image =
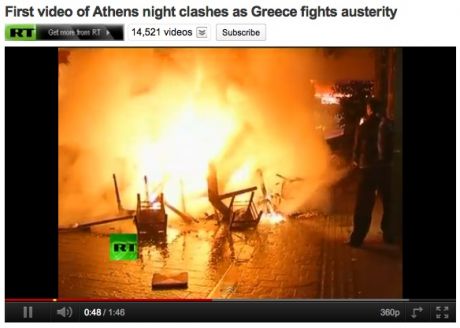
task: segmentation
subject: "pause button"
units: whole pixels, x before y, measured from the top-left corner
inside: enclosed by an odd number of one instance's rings
[[[24,319],[28,319],[33,318],[33,307],[31,306],[23,306],[23,317]]]

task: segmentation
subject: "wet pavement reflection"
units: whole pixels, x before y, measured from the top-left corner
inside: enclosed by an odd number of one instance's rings
[[[198,223],[169,225],[167,235],[139,241],[139,259],[132,261],[110,261],[109,256],[109,233],[136,233],[132,221],[97,227],[90,232],[59,233],[59,298],[106,298],[143,299],[258,298],[400,298],[402,294],[402,259],[400,246],[390,247],[382,244],[377,219],[371,229],[367,245],[358,251],[343,244],[351,231],[351,215],[326,216],[318,215],[291,218],[279,223],[261,221],[257,228],[252,230],[229,232],[226,225],[217,225],[215,220],[202,220]],[[152,290],[152,277],[154,273],[173,275],[182,272],[188,272],[188,288]]]
[[[206,298],[227,268],[234,257],[234,243],[221,226],[217,226],[213,220],[189,226],[169,227],[166,235],[159,235],[152,238],[139,240],[139,259],[134,261],[110,261],[109,256],[109,233],[133,233],[132,227],[127,224],[94,228],[91,232],[82,232],[60,233],[59,238],[59,297],[64,298],[142,298]],[[189,287],[185,290],[158,290],[152,291],[151,282],[153,273],[173,274],[186,271],[189,276]]]

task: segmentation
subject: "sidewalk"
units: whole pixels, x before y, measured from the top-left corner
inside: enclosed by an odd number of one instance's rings
[[[166,243],[139,247],[140,257],[137,261],[110,261],[108,256],[109,250],[109,232],[132,232],[130,227],[116,226],[100,227],[91,232],[59,233],[59,298],[134,298],[138,299],[153,298],[249,298],[253,299],[268,298],[300,298],[304,299],[329,298],[402,298],[402,263],[400,247],[383,245],[378,229],[379,219],[374,217],[372,230],[361,249],[354,249],[345,244],[351,229],[351,215],[340,215],[324,216],[320,215],[303,218],[288,218],[283,222],[275,224],[261,221],[256,230],[228,233],[224,225],[217,226],[214,220],[206,220],[187,226],[168,227],[168,237]],[[188,289],[152,290],[151,281],[153,273],[189,272]]]
[[[290,219],[276,226],[259,226],[258,231],[258,244],[253,248],[250,257],[243,251],[236,259],[232,266],[209,296],[216,298],[325,298],[333,299],[344,298],[402,298],[402,262],[400,246],[389,246],[382,243],[378,229],[379,221],[375,220],[365,243],[361,249],[352,248],[345,244],[351,230],[351,215],[345,215],[315,217],[304,219]]]

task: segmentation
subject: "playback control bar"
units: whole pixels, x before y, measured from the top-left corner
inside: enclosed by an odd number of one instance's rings
[[[455,322],[455,302],[408,302],[400,301],[396,302],[356,301],[268,301],[211,300],[207,301],[181,301],[121,302],[6,302],[5,313],[6,322],[142,322],[202,322],[206,321],[217,322],[387,322]]]
[[[28,24],[18,25],[20,24],[5,25],[5,41],[51,41],[55,40],[66,41],[124,41],[124,26],[120,24],[116,25],[84,24],[78,24],[74,25],[64,24],[56,25]]]

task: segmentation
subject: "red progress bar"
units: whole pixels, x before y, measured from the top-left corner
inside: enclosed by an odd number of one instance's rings
[[[9,298],[4,300],[7,302],[211,302],[213,299],[94,299],[72,298],[45,299],[31,298],[27,298],[19,299],[13,298]]]

